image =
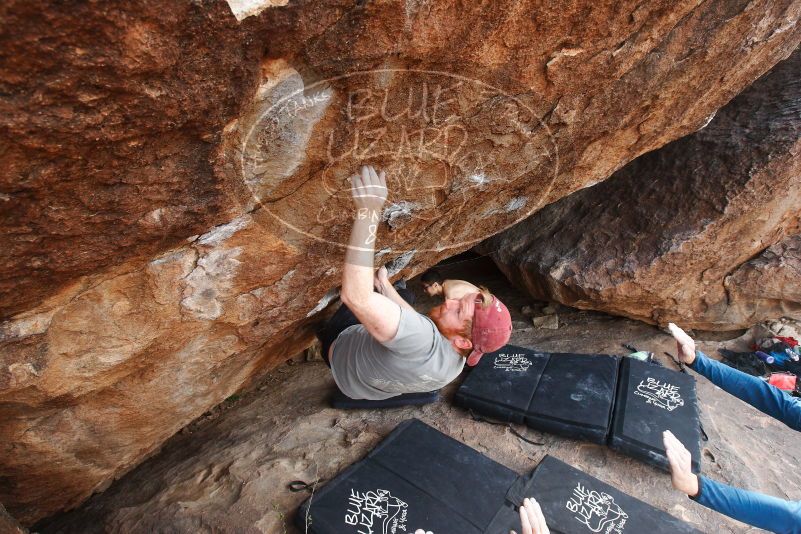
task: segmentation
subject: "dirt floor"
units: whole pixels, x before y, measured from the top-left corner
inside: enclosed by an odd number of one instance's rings
[[[329,408],[326,401],[335,385],[323,362],[289,362],[272,372],[247,393],[233,397],[189,426],[165,444],[161,451],[74,511],[48,519],[35,530],[42,532],[201,533],[297,533],[291,522],[296,509],[309,494],[288,492],[287,483],[296,480],[322,483],[362,457],[401,421],[416,417],[520,473],[530,471],[545,454],[551,454],[707,532],[757,532],[705,509],[672,489],[668,475],[603,447],[518,427],[520,432],[545,445],[537,446],[522,441],[505,428],[472,421],[465,411],[450,404],[461,378],[444,390],[444,400],[424,407],[371,411],[340,411]],[[715,480],[789,499],[801,500],[801,451],[797,434],[698,377],[698,390],[702,421],[710,440],[704,444],[703,472]],[[536,329],[520,311],[524,305],[536,304],[511,287],[487,259],[465,260],[446,268],[446,273],[486,285],[505,301],[516,323],[511,343],[551,351],[625,354],[621,342],[655,352],[666,367],[675,367],[663,351],[675,352],[675,343],[656,327],[607,315],[560,308],[558,330]],[[748,334],[724,341],[727,335],[697,333],[701,349],[713,356],[718,348],[745,349]],[[418,307],[426,310],[432,301],[422,298]],[[409,285],[420,294],[419,285]]]

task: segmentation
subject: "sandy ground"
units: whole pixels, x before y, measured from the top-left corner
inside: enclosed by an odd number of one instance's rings
[[[668,475],[603,447],[517,427],[543,446],[528,445],[505,428],[472,421],[465,411],[451,405],[452,396],[462,377],[444,391],[444,400],[424,407],[373,411],[340,411],[328,408],[326,400],[335,385],[323,362],[289,362],[272,372],[248,392],[231,399],[198,420],[167,442],[162,450],[76,510],[44,521],[36,530],[41,532],[202,533],[297,533],[291,522],[297,507],[309,494],[288,492],[287,485],[292,480],[325,481],[361,458],[400,422],[414,416],[520,473],[530,471],[546,453],[557,457],[707,532],[753,532],[757,531],[705,509],[672,489]],[[713,479],[788,499],[801,500],[800,452],[798,434],[732,397],[699,377],[698,388],[703,424],[710,440],[704,445],[703,472]],[[508,304],[516,324],[512,343],[545,350],[623,354],[622,342],[657,353],[665,366],[674,367],[663,351],[676,352],[671,339],[655,327],[598,313],[563,309],[559,311],[560,329],[544,330],[532,327],[519,310],[530,301],[512,288],[486,260],[469,260],[448,268],[453,273],[487,285]],[[715,334],[700,342],[700,348],[711,355],[720,347],[743,348],[744,338],[719,341],[728,336]],[[431,301],[421,298],[420,309],[425,309]]]

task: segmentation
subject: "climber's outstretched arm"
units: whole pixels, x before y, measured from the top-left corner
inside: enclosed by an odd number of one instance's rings
[[[374,291],[374,259],[375,243],[383,205],[387,197],[386,177],[383,171],[379,174],[370,166],[363,166],[360,174],[351,178],[356,215],[345,259],[341,296],[342,300],[377,341],[382,342],[393,339],[397,333],[400,320],[400,307],[385,296]]]

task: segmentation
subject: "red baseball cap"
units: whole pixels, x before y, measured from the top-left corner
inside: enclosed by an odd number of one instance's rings
[[[506,306],[494,296],[489,306],[484,307],[481,296],[477,295],[472,327],[472,337],[473,349],[467,360],[467,366],[476,366],[484,353],[496,351],[505,345],[510,338],[512,330],[511,316]]]

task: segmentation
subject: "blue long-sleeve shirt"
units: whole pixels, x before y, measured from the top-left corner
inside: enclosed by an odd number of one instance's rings
[[[788,501],[774,497],[733,487],[707,478],[699,475],[699,493],[692,499],[701,504],[718,512],[753,526],[772,532],[783,534],[801,534],[801,501]]]
[[[737,488],[699,476],[699,492],[693,499],[697,502],[713,510],[753,526],[777,533],[786,534],[801,534],[801,501],[789,501]],[[698,350],[692,368],[724,390],[796,430],[801,430],[801,401],[789,395],[760,379],[739,371],[707,357]]]
[[[792,396],[761,379],[740,371],[710,358],[700,351],[696,351],[696,359],[690,367],[698,373],[704,376],[717,386],[791,428],[797,431],[801,431],[801,400]]]

